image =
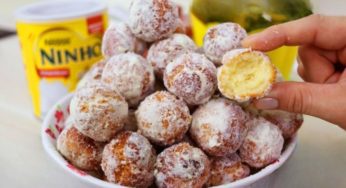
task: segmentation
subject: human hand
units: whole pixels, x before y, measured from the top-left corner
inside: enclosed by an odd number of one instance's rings
[[[262,32],[247,37],[241,44],[245,47],[250,47],[255,50],[266,51],[272,50],[284,45],[292,46],[299,45],[299,60],[298,73],[305,82],[287,82],[275,83],[269,95],[263,98],[255,101],[255,107],[262,109],[280,109],[292,112],[302,113],[318,117],[335,124],[346,130],[346,72],[344,68],[346,64],[346,17],[332,17],[317,15],[313,15],[294,21],[270,27]]]

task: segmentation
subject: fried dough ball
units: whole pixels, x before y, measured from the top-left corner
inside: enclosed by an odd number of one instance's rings
[[[203,41],[203,45],[204,51],[207,57],[217,65],[220,65],[222,60],[223,55],[227,52],[231,50],[236,49],[241,47],[241,42],[247,35],[246,31],[239,24],[233,23],[227,22],[229,23],[225,23],[219,24],[209,29],[204,37]]]
[[[158,155],[157,159],[156,164],[155,174],[156,184],[158,188],[173,188],[177,187],[182,188],[202,188],[208,180],[210,173],[210,162],[207,156],[199,148],[193,147],[187,143],[179,143],[168,148]]]
[[[73,126],[67,126],[60,134],[57,140],[57,148],[60,153],[74,166],[83,170],[92,171],[97,171],[100,167],[102,150],[104,144],[93,140],[91,138],[87,137],[82,134]]]
[[[275,125],[261,117],[255,117],[248,121],[249,130],[247,135],[242,145],[239,150],[240,156],[243,162],[247,163],[250,166],[256,168],[261,168],[266,166],[274,162],[280,158],[281,152],[283,148],[284,140],[281,130]]]
[[[197,49],[196,45],[195,44],[192,40],[191,38],[186,35],[182,34],[173,34],[173,35],[166,39],[159,41],[158,41],[152,45],[151,46],[148,52],[147,60],[153,66],[155,73],[158,78],[162,78],[166,67],[168,63],[175,59],[177,56],[185,52],[190,51],[196,51]]]
[[[104,142],[109,140],[113,138],[117,132],[119,132],[123,127],[127,119],[128,113],[128,105],[123,97],[117,92],[106,86],[102,84],[97,84],[82,88],[76,92],[70,103],[70,112],[72,117],[74,118],[75,126],[81,133],[97,141]]]
[[[224,157],[213,157],[212,160],[211,167],[212,165],[211,172],[211,176],[208,181],[208,186],[216,186],[225,184],[233,182],[244,178],[250,175],[250,169],[247,165],[243,164],[242,165],[241,158],[235,153],[232,154]]]
[[[192,139],[206,152],[210,155],[215,156],[223,156],[234,153],[238,150],[242,143],[245,138],[248,128],[246,122],[248,117],[241,107],[234,102],[223,98],[216,98],[218,99],[213,99],[198,108],[193,114],[192,119],[192,123],[191,127],[189,131]]]
[[[135,52],[141,54],[146,46],[145,42],[141,40],[136,38],[132,33],[128,25],[124,23],[118,22],[120,23],[115,23],[109,26],[105,32],[103,36],[102,45],[102,51],[103,55],[107,58],[109,58],[115,55],[128,52]]]
[[[153,143],[164,146],[170,145],[182,139],[189,128],[191,121],[191,116],[188,108],[184,101],[178,99],[173,95],[168,92],[164,91],[158,91],[151,95],[146,98],[140,105],[136,112],[136,117],[138,125],[138,131],[146,137]]]
[[[111,182],[126,186],[135,187],[149,187],[153,182],[154,178],[153,174],[156,157],[155,151],[147,139],[141,135],[134,132],[126,131],[118,134],[110,143],[105,146],[102,156],[102,161],[101,166],[106,176],[106,179]]]
[[[155,80],[153,69],[151,65],[141,56],[134,53],[124,53],[112,57],[107,63],[102,74],[102,82],[120,93],[125,98],[128,103],[130,107],[134,107],[138,105],[139,102],[152,92],[154,88]]]
[[[216,68],[214,64],[207,59],[204,55],[193,52],[188,52],[179,56],[173,61],[167,65],[164,75],[164,84],[169,91],[179,97],[183,99],[189,106],[198,105],[206,103],[211,97],[214,93],[216,89],[217,85],[216,72]]]
[[[137,37],[147,42],[153,42],[157,40],[162,39],[171,35],[177,28],[179,24],[179,15],[178,6],[170,0],[133,0],[130,6],[129,25],[131,29],[133,34]]]

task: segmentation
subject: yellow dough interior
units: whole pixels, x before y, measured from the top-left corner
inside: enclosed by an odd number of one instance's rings
[[[220,89],[225,96],[230,98],[247,96],[254,97],[263,94],[270,86],[275,79],[275,69],[271,63],[262,55],[258,53],[254,52],[246,52],[248,53],[243,53],[234,58],[229,62],[228,62],[221,67],[219,78]]]

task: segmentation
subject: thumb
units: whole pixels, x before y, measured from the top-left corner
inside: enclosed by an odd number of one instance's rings
[[[274,84],[272,90],[268,95],[261,99],[255,101],[255,106],[260,109],[279,109],[291,112],[300,113],[306,114],[319,117],[326,120],[330,118],[326,117],[331,114],[325,112],[332,112],[341,104],[337,104],[337,99],[343,91],[338,91],[340,90],[337,84],[319,84],[315,83],[295,82],[280,82]]]

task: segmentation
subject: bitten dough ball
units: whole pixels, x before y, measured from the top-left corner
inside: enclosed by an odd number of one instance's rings
[[[204,37],[203,44],[204,51],[207,57],[216,64],[220,66],[223,55],[228,51],[241,47],[241,42],[247,35],[246,31],[239,25],[235,23],[223,23],[210,28]]]
[[[169,91],[179,97],[183,99],[187,104],[192,105],[197,105],[205,103],[209,100],[214,93],[216,89],[217,85],[216,73],[216,69],[215,65],[211,62],[203,55],[196,53],[192,52],[188,52],[183,54],[179,56],[173,61],[167,65],[164,75],[164,84]]]
[[[301,114],[293,113],[280,110],[260,110],[260,115],[266,119],[279,127],[282,132],[284,138],[289,138],[293,137],[301,126],[303,122],[303,115]]]
[[[238,50],[227,52],[222,60],[223,64],[218,70],[217,77],[218,83],[218,87],[221,93],[226,97],[230,99],[235,100],[239,102],[244,102],[248,101],[252,99],[257,99],[262,97],[266,95],[270,90],[272,86],[276,79],[276,70],[275,66],[271,63],[269,59],[264,53],[257,51],[253,51],[250,49],[246,49],[242,50],[236,49]]]
[[[134,35],[143,40],[148,42],[152,42],[169,36],[177,29],[179,22],[179,17],[178,6],[169,0],[134,0],[130,6],[129,25]]]
[[[131,52],[141,53],[143,51],[142,47],[146,46],[145,42],[138,39],[133,35],[128,25],[124,23],[115,23],[109,26],[105,32],[103,37],[102,44],[102,52],[105,57],[108,58],[122,53]]]
[[[101,159],[101,155],[103,147],[103,144],[95,141],[90,138],[85,136],[78,131],[74,126],[67,126],[60,134],[57,140],[57,148],[60,153],[73,165],[81,169],[90,171],[97,170],[100,168]]]
[[[211,175],[208,181],[207,185],[210,186],[216,186],[225,184],[233,182],[244,178],[250,175],[250,168],[246,165],[241,163],[241,158],[235,153],[228,156],[222,157],[216,157],[212,158],[211,169]]]
[[[186,35],[182,34],[173,34],[173,35],[166,39],[157,42],[153,44],[150,48],[148,52],[147,60],[150,62],[153,67],[156,75],[160,78],[164,77],[163,76],[164,71],[168,63],[172,61],[176,57],[184,52],[191,51],[195,51],[197,50],[197,46],[195,44],[191,39],[191,38]]]
[[[128,114],[128,105],[123,97],[119,93],[104,85],[101,84],[85,87],[77,91],[71,101],[70,106],[70,111],[71,115],[75,120],[75,127],[83,134],[97,141],[103,142],[111,139],[116,133],[122,129],[127,118]]]
[[[112,57],[107,63],[102,74],[102,82],[104,83],[113,89],[118,91],[124,97],[131,107],[135,106],[151,92],[153,91],[154,87],[155,79],[153,69],[149,63],[142,56],[132,53],[124,53]]]
[[[189,128],[191,121],[191,116],[188,108],[184,101],[178,99],[173,95],[165,91],[158,91],[151,95],[146,98],[140,105],[136,112],[136,117],[138,125],[138,131],[152,142],[156,144],[165,146],[170,145],[182,139]]]
[[[243,111],[241,107],[234,102],[223,98],[211,99],[208,103],[207,103],[199,107],[193,114],[192,119],[192,123],[191,127],[189,131],[192,139],[206,152],[210,155],[217,156],[224,156],[236,152],[241,145],[246,135],[248,129],[246,123],[248,115]]]
[[[156,184],[158,188],[173,188],[177,187],[182,188],[202,188],[207,181],[210,175],[210,162],[207,156],[198,148],[190,146],[188,143],[181,143],[172,146],[166,149],[161,153],[157,157],[155,173]]]
[[[105,146],[102,156],[102,160],[101,167],[105,174],[108,181],[126,186],[137,187],[149,187],[153,182],[154,178],[153,174],[156,157],[155,151],[146,138],[139,134],[134,132],[125,131],[118,134],[110,143]]]
[[[239,150],[240,156],[245,163],[252,167],[257,168],[261,168],[266,166],[274,162],[279,159],[283,147],[284,141],[281,130],[276,126],[263,118],[259,117],[258,118],[254,118],[248,121],[249,130],[247,135],[242,145]]]
[[[101,82],[101,76],[104,68],[106,64],[106,60],[102,60],[94,64],[78,83],[77,88],[78,89],[85,87],[89,85],[98,84]]]

